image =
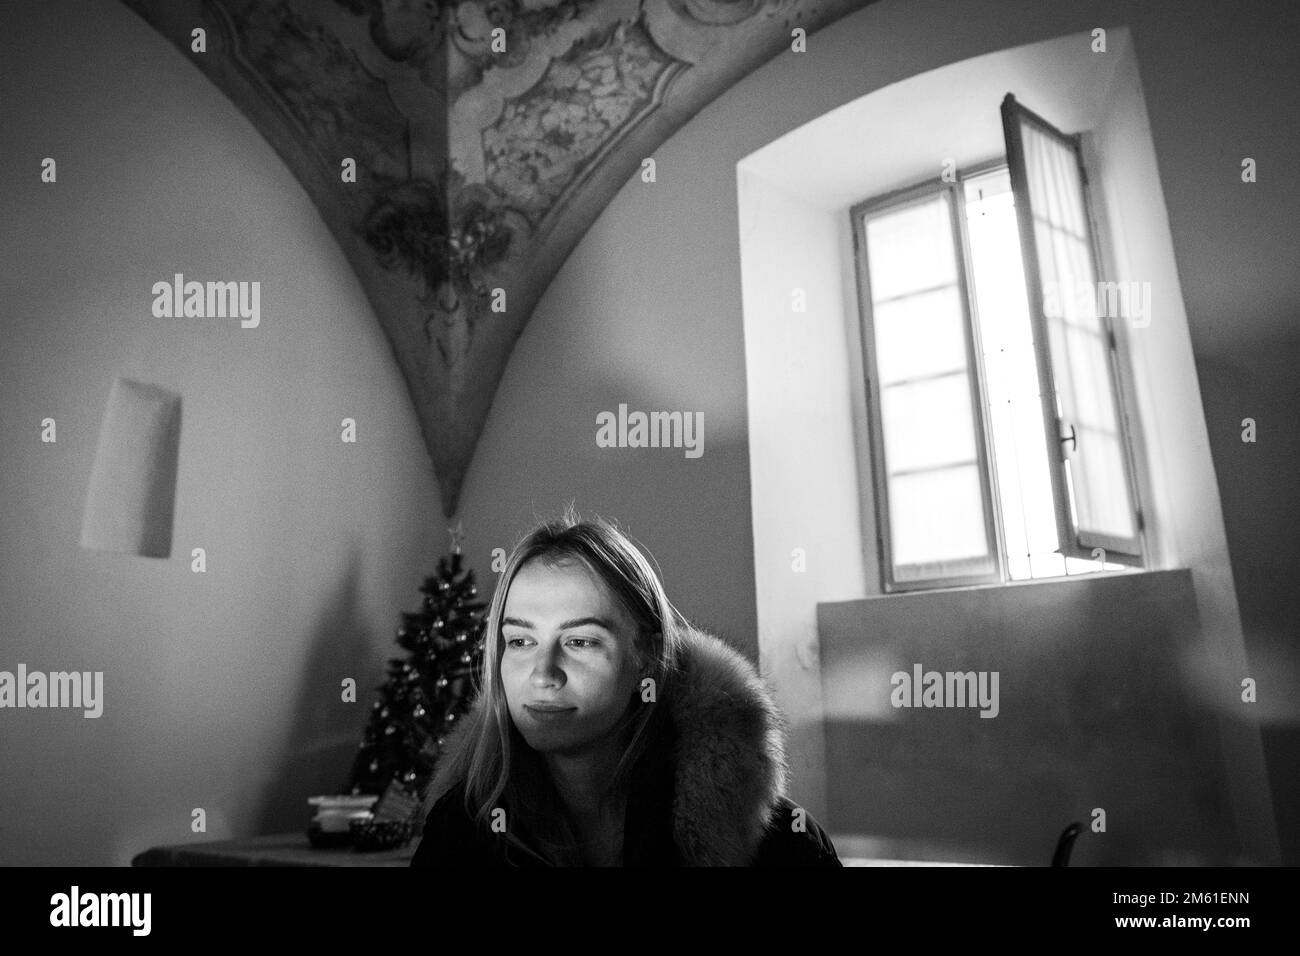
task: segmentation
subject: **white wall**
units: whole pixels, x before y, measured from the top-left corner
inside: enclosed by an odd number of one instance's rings
[[[844,479],[857,468],[853,384],[843,322],[847,304],[841,275],[843,230],[838,218],[771,183],[742,163],[737,169],[743,278],[755,567],[759,620],[759,654],[762,672],[774,681],[781,705],[791,720],[791,757],[800,799],[819,810],[825,803],[824,719],[816,621],[816,602],[859,597],[871,558],[862,552],[870,537],[863,536],[857,482]]]
[[[435,483],[404,384],[360,286],[302,189],[248,121],[166,41],[120,4],[59,2],[7,5],[0,45],[0,434],[0,670],[103,670],[105,704],[98,720],[61,710],[0,710],[0,862],[8,864],[122,864],[151,845],[306,828],[308,796],[342,786],[402,610],[418,607],[418,585],[446,544]],[[184,396],[172,557],[150,559],[78,548],[82,508],[109,386],[117,375],[158,383]],[[179,271],[192,278],[261,281],[262,325],[249,330],[230,320],[152,318],[150,285]],[[339,442],[343,417],[358,421],[358,444]],[[359,703],[341,702],[340,681],[356,678]],[[192,547],[207,549],[207,573],[190,571]],[[40,182],[40,161],[57,159],[57,183]],[[40,421],[57,421],[57,444],[40,442]],[[191,809],[207,813],[207,834],[191,833]]]

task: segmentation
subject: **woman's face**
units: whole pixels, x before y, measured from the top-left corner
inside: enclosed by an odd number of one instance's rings
[[[533,560],[518,570],[507,594],[502,622],[503,645],[500,672],[511,717],[528,744],[536,751],[576,755],[606,740],[638,690],[639,676],[634,642],[635,624],[620,604],[581,562],[571,561],[555,567]]]

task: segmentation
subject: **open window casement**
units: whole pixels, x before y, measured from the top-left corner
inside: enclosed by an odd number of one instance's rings
[[[1067,136],[1007,95],[1001,106],[1008,165],[1019,227],[1031,324],[1035,340],[1042,406],[1061,552],[1068,557],[1091,559],[1095,548],[1104,549],[1107,561],[1140,562],[1142,528],[1118,395],[1112,318],[1117,312],[1119,285],[1099,282],[1094,234],[1088,212],[1085,177],[1077,136]]]
[[[975,345],[973,341],[960,226],[961,205],[954,185],[934,182],[857,206],[853,214],[855,242],[867,255],[858,257],[860,287],[866,306],[863,311],[870,360],[869,399],[878,409],[879,427],[872,430],[873,462],[881,523],[882,562],[887,590],[998,581],[1000,570]]]

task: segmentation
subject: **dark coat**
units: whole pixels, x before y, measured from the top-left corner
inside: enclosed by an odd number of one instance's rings
[[[768,689],[749,661],[718,638],[693,628],[685,636],[679,679],[667,704],[669,717],[666,730],[643,755],[633,773],[624,824],[624,866],[840,866],[833,844],[814,819],[785,796],[787,770],[784,751],[784,721]],[[465,782],[438,771],[430,785],[431,808],[412,865],[460,867],[545,866],[544,862],[472,820],[463,805]],[[467,719],[445,740],[444,755],[467,746]]]

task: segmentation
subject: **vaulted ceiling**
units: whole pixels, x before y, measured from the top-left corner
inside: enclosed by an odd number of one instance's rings
[[[796,27],[809,34],[870,0],[422,0],[123,0],[206,74],[254,123],[302,183],[357,272],[397,358],[415,406],[448,516],[454,515],[464,477],[513,346],[556,271],[613,195],[676,129],[747,73],[778,54],[790,53]],[[194,51],[193,30],[206,33],[206,51]],[[356,161],[355,182],[344,181],[346,159]]]

